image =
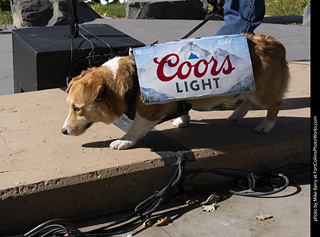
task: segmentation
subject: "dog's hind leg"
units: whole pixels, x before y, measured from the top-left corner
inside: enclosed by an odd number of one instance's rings
[[[274,105],[267,108],[267,115],[263,122],[257,125],[254,130],[257,132],[265,133],[269,133],[274,126],[278,113],[282,105],[282,101],[280,102],[279,102]]]
[[[235,122],[241,120],[247,113],[253,105],[254,103],[247,99],[245,99],[239,107],[235,109],[231,116],[229,116],[227,120],[233,122]]]

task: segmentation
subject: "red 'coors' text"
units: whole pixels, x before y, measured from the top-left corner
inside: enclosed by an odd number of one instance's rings
[[[230,74],[235,68],[232,64],[228,54],[218,70],[218,61],[212,56],[209,61],[202,59],[198,61],[193,65],[190,61],[184,61],[179,66],[180,57],[176,54],[172,53],[165,56],[159,62],[158,57],[153,58],[154,63],[158,64],[157,71],[157,75],[160,80],[164,82],[170,81],[176,77],[183,80],[189,77],[192,72],[195,77],[200,78],[207,74],[209,68],[211,76],[217,76],[221,72],[226,75]],[[176,72],[171,75],[165,75],[164,68],[167,63],[167,67],[177,68]],[[186,69],[183,73],[184,66]]]

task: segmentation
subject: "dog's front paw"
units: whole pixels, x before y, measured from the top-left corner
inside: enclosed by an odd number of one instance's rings
[[[113,141],[110,145],[111,148],[118,150],[122,150],[132,147],[134,145],[132,141],[128,140],[115,140],[117,141]]]
[[[187,127],[190,121],[190,116],[188,115],[183,115],[179,117],[174,120],[172,124],[173,124],[174,127],[183,128],[183,127]]]
[[[271,130],[274,126],[275,122],[273,121],[271,121],[267,119],[264,120],[264,121],[256,126],[254,130],[257,132],[264,133],[270,133]]]
[[[227,121],[232,122],[237,122],[242,118],[239,118],[233,114],[227,118]]]

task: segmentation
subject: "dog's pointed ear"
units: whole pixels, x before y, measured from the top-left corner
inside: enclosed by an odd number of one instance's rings
[[[83,102],[87,105],[91,103],[99,97],[102,97],[105,92],[106,92],[106,88],[104,84],[97,84],[86,82],[84,82],[83,85]]]
[[[71,81],[68,86],[66,90],[66,93],[70,94],[68,93],[70,92],[72,85],[73,87],[73,81]]]
[[[132,57],[132,59],[134,55],[133,51],[133,48],[130,47],[129,50],[129,57]]]
[[[74,82],[78,81],[82,76],[82,74],[81,74],[77,76],[72,79],[69,84],[66,90],[66,93],[69,93],[71,89],[72,85],[73,87]]]

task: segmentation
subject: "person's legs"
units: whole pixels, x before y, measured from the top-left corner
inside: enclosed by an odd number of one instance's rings
[[[254,29],[259,26],[264,17],[265,11],[265,4],[264,0],[226,0],[224,7],[224,16],[225,24],[217,31],[216,35],[228,35],[244,33],[253,33]]]
[[[225,24],[217,31],[216,36],[223,35],[230,35],[244,33],[252,33],[261,23],[264,17],[265,11],[265,0],[226,0],[224,6],[224,16]],[[233,104],[224,104],[223,107],[227,109],[232,108],[242,103],[242,101],[238,101],[237,103]]]

